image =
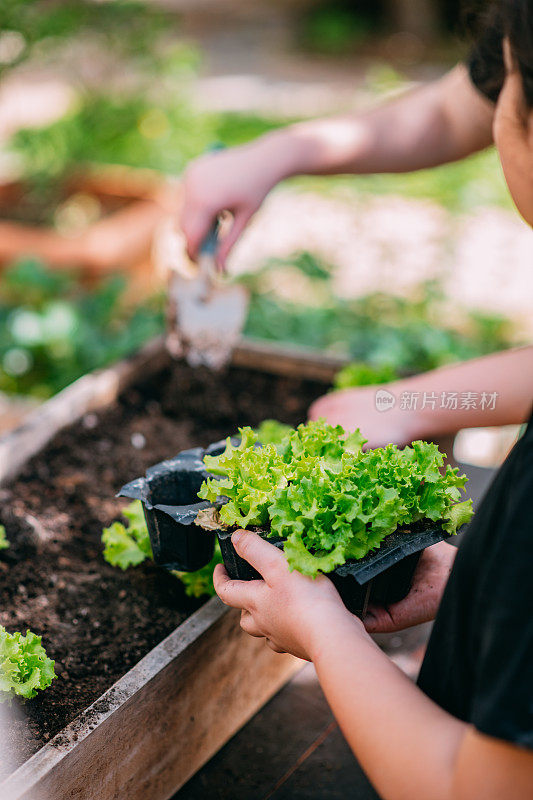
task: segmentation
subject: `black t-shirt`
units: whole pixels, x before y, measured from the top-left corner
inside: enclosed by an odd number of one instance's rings
[[[472,724],[482,733],[533,749],[533,415],[524,435],[514,448],[498,473],[464,536],[436,619],[418,682],[424,692],[452,715]]]

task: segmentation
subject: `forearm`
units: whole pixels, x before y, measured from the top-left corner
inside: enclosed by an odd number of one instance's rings
[[[465,67],[458,67],[440,80],[409,92],[365,113],[335,118],[311,121],[292,126],[263,138],[257,145],[265,150],[264,155],[277,156],[274,169],[279,170],[278,179],[297,174],[312,174],[404,172],[422,169],[459,159],[488,145],[491,141],[492,110],[471,85]]]
[[[417,429],[414,435],[428,437],[452,433],[464,427],[496,426],[510,424],[520,424],[526,421],[533,405],[533,345],[498,353],[436,370],[396,382],[389,387],[396,397],[397,414],[411,414]],[[412,411],[402,410],[402,406],[411,403]]]
[[[467,726],[445,712],[425,696],[379,649],[368,637],[363,639],[356,622],[346,621],[344,628],[336,627],[323,636],[315,651],[313,659],[322,688],[348,742],[370,780],[384,800],[412,800],[415,796],[427,800],[450,800],[453,796],[455,765]]]

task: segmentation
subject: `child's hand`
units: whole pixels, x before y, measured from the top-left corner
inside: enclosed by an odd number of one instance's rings
[[[254,637],[264,637],[271,648],[277,652],[287,652],[307,660],[313,660],[317,652],[326,645],[330,635],[344,626],[348,632],[366,636],[362,623],[347,611],[331,581],[324,574],[312,579],[296,571],[290,572],[285,558],[282,552],[256,534],[239,530],[232,536],[232,541],[239,555],[255,567],[262,576],[263,580],[246,581],[230,580],[223,565],[217,565],[214,574],[214,586],[221,600],[227,605],[242,609],[241,628]]]
[[[370,605],[364,620],[366,630],[370,633],[386,633],[398,631],[434,619],[445,587],[454,562],[457,551],[455,547],[443,541],[428,548],[422,554],[415,573],[412,587],[407,597],[400,601],[387,607]]]
[[[364,387],[344,389],[330,392],[319,398],[311,405],[308,413],[309,419],[325,418],[332,425],[340,424],[347,432],[359,427],[368,442],[366,446],[372,448],[384,446],[390,442],[401,446],[410,443],[421,435],[420,426],[420,415],[414,411],[402,410],[399,405],[399,393],[394,383],[382,388],[392,391],[396,399],[395,407],[385,411],[379,411],[376,406],[376,392],[378,387]]]
[[[223,270],[229,252],[268,193],[284,176],[284,148],[278,137],[271,135],[247,145],[207,154],[194,160],[185,171],[183,182],[183,200],[180,225],[186,239],[188,254],[193,260],[197,259],[200,247],[221,212],[230,211],[233,217],[233,223],[228,233],[222,238],[216,255],[217,265]]]

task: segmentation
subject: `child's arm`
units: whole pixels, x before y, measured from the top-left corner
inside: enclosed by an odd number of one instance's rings
[[[351,115],[296,124],[263,136],[250,144],[197,158],[186,171],[183,184],[184,193],[181,226],[187,240],[189,254],[195,259],[200,244],[207,234],[215,218],[224,210],[230,211],[234,218],[233,227],[220,245],[218,259],[222,266],[229,251],[270,190],[283,179],[298,174],[317,174],[405,172],[426,168],[462,158],[492,143],[493,106],[474,89],[465,66],[459,66],[439,80],[416,89],[369,111]]]
[[[348,742],[371,781],[384,800],[501,800],[504,796],[517,800],[529,800],[533,795],[533,752],[480,734],[470,726],[445,712],[416,687],[380,650],[366,633],[360,621],[345,609],[332,583],[322,575],[313,580],[295,572],[289,573],[287,563],[281,552],[255,534],[242,532],[232,539],[238,552],[261,573],[265,580],[247,582],[231,581],[220,564],[213,575],[217,592],[225,604],[242,609],[241,627],[251,635],[266,638],[270,647],[279,652],[289,652],[314,662],[323,690]]]
[[[376,408],[376,387],[364,387],[331,392],[318,399],[310,408],[309,415],[311,419],[323,417],[333,424],[339,423],[348,431],[360,426],[371,447],[381,446],[390,442],[404,444],[420,438],[424,439],[446,435],[466,427],[494,426],[525,422],[532,409],[533,401],[533,345],[506,351],[424,373],[388,384],[384,387],[395,396],[395,406],[382,412]]]

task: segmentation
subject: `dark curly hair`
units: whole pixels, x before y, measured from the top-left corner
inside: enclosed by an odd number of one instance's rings
[[[467,21],[476,41],[473,51],[471,69],[477,84],[483,86],[483,90],[492,100],[497,100],[505,75],[502,48],[503,37],[509,37],[513,58],[522,76],[526,101],[529,107],[533,108],[533,0],[494,0],[489,4],[485,3],[469,10]]]

